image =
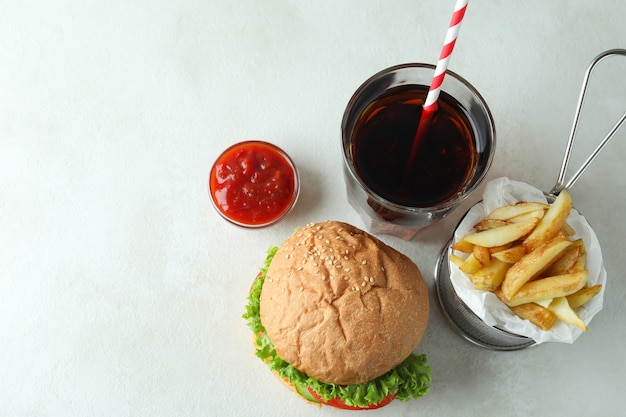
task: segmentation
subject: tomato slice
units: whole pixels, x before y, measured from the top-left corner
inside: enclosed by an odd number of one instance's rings
[[[394,400],[396,396],[395,394],[389,394],[380,402],[376,404],[371,404],[370,406],[366,407],[350,406],[346,404],[338,397],[326,401],[315,391],[309,387],[308,389],[312,396],[320,402],[322,403],[336,408],[348,410],[366,410],[377,409],[386,406]]]

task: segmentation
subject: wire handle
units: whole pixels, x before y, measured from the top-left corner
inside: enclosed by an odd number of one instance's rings
[[[619,55],[626,56],[626,49],[612,49],[603,52],[594,58],[586,71],[578,101],[573,123],[568,141],[557,181],[549,194],[554,195],[558,195],[562,190],[571,188],[577,180],[623,124],[626,120],[626,111],[596,148],[582,165],[566,183],[565,177],[580,117],[589,80],[593,70],[598,63],[608,57],[614,55]]]

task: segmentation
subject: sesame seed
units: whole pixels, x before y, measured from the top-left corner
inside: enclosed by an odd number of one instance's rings
[[[364,287],[366,284],[366,282],[362,282],[361,285],[362,286]]]
[[[348,256],[344,256],[344,260],[349,260],[349,257]]]
[[[345,268],[344,269],[345,272],[350,272],[351,269],[347,267]]]
[[[372,284],[375,280],[374,277],[370,277],[369,280]]]
[[[299,271],[303,270],[303,266],[302,268],[301,266],[296,269]]]
[[[301,291],[305,290],[304,289],[301,285],[300,290]]]
[[[364,259],[361,263],[364,265],[368,264],[367,263],[366,259],[365,261]]]
[[[329,239],[325,239],[325,243],[328,244],[330,243]]]

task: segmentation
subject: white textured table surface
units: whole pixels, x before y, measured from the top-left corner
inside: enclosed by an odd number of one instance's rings
[[[1,0],[0,13],[0,416],[339,416],[346,412],[310,406],[287,391],[253,354],[250,333],[241,316],[249,287],[269,245],[280,243],[297,225],[333,218],[363,225],[346,203],[341,171],[339,119],[351,94],[369,75],[399,62],[436,62],[454,3],[434,0],[392,1],[193,1],[15,1]],[[589,330],[572,345],[550,344],[516,352],[492,352],[471,345],[452,332],[435,304],[432,273],[437,253],[465,209],[480,198],[481,189],[453,214],[409,242],[383,236],[383,240],[412,257],[422,270],[431,291],[432,312],[427,333],[417,350],[428,354],[433,380],[430,394],[417,401],[397,402],[368,416],[532,415],[610,416],[626,414],[623,379],[626,372],[625,242],[626,134],[624,130],[570,191],[576,206],[593,225],[603,248],[608,278],[604,309],[594,318]],[[489,178],[508,176],[548,190],[555,182],[584,72],[591,59],[608,48],[626,47],[626,1],[610,0],[599,2],[558,0],[549,2],[471,1],[450,66],[466,78],[487,98],[497,126],[498,144]],[[211,207],[206,188],[208,169],[221,150],[236,141],[259,138],[279,144],[294,158],[301,171],[302,195],[294,212],[280,225],[258,231],[244,231],[224,222]],[[578,165],[626,108],[626,57],[599,68],[571,164]]]

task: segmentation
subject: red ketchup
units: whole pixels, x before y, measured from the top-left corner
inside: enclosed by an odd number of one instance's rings
[[[286,153],[276,146],[262,141],[246,141],[231,146],[218,157],[211,170],[209,180],[209,188],[212,200],[219,213],[225,218],[235,224],[246,227],[261,227],[270,225],[283,218],[295,204],[299,191],[299,180],[296,167]]]

